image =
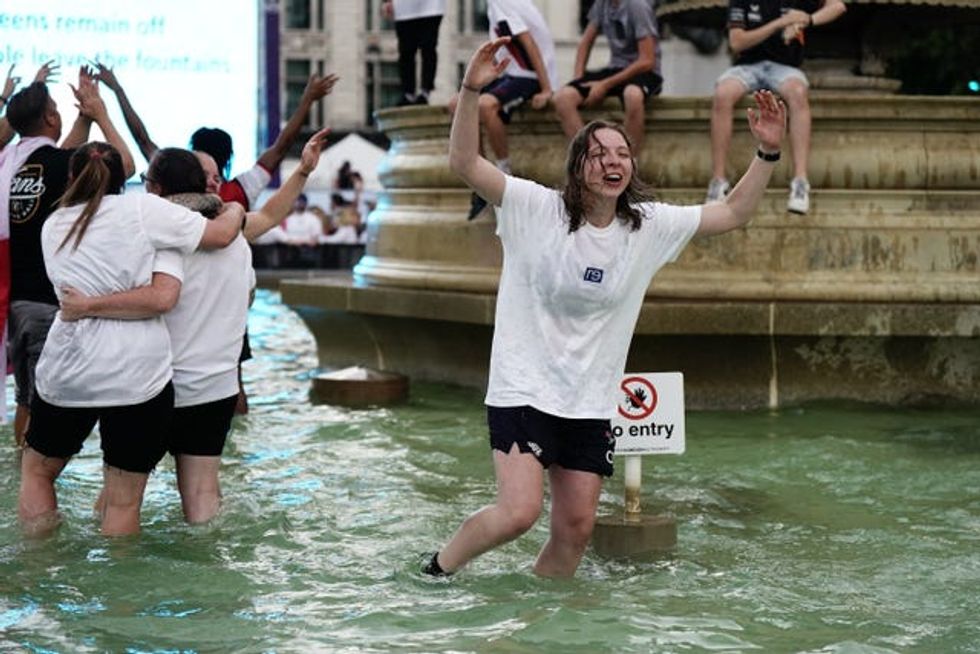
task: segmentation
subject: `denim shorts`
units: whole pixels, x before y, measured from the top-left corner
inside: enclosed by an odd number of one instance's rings
[[[778,92],[783,84],[791,80],[797,80],[803,83],[805,87],[810,87],[804,72],[798,68],[770,61],[761,61],[750,64],[736,65],[726,70],[716,81],[716,85],[728,79],[734,79],[740,81],[746,88],[748,92],[764,89]]]

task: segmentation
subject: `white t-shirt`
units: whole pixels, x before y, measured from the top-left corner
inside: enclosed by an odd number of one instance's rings
[[[487,405],[503,407],[529,405],[543,412],[566,418],[610,418],[615,410],[616,394],[624,369],[629,345],[645,293],[655,272],[677,257],[699,227],[701,206],[679,207],[653,202],[642,205],[642,227],[635,232],[618,219],[602,230],[586,222],[575,233],[568,234],[568,218],[559,192],[524,179],[508,176],[502,203],[497,214],[497,232],[503,244],[504,259],[497,301],[487,401]]]
[[[318,242],[323,232],[323,225],[317,215],[309,211],[305,211],[301,213],[291,213],[284,221],[282,225],[288,242],[295,242],[314,243]]]
[[[445,11],[445,0],[393,0],[394,17],[396,21],[400,21],[418,18],[443,15]]]
[[[152,195],[133,194],[104,197],[77,249],[73,249],[73,241],[57,250],[84,205],[59,209],[50,216],[42,228],[42,249],[47,272],[58,296],[64,287],[71,286],[90,296],[111,294],[150,284],[155,269],[179,276],[172,266],[164,267],[155,255],[161,250],[174,249],[186,254],[197,249],[207,222],[201,215]],[[54,320],[36,369],[37,390],[45,401],[58,406],[71,407],[123,406],[142,403],[157,395],[172,377],[170,340],[163,318],[124,320],[90,318],[64,323],[58,315]]]
[[[173,357],[173,378],[176,407],[191,406],[216,401],[238,393],[238,367],[246,325],[250,292],[255,284],[255,275],[251,265],[251,249],[240,234],[228,247],[210,251],[196,251],[183,258],[184,279],[177,305],[163,317],[169,330]]]
[[[521,33],[528,32],[537,45],[552,89],[559,88],[559,81],[555,59],[555,46],[548,26],[537,7],[529,0],[489,0],[487,8],[491,40],[503,36],[511,36],[512,40],[508,46],[497,53],[498,61],[506,56],[512,59],[503,74],[519,77],[537,79],[537,74],[532,65],[530,58],[516,38]]]

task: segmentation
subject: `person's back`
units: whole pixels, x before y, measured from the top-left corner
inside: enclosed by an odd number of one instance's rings
[[[89,296],[107,295],[149,285],[154,272],[163,270],[155,256],[157,249],[182,247],[187,253],[196,247],[201,237],[201,224],[184,218],[188,211],[151,195],[106,195],[89,222],[83,238],[75,248],[74,237],[64,241],[86,205],[80,204],[59,209],[48,218],[42,231],[44,261],[55,288],[74,288]],[[113,405],[137,404],[153,396],[171,377],[169,335],[161,317],[138,320],[90,319],[67,323],[56,317],[37,367],[36,387],[46,401],[60,406]]]

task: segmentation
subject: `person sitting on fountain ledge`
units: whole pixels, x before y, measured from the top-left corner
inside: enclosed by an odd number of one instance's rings
[[[769,89],[778,93],[789,107],[789,130],[793,159],[793,175],[787,207],[788,211],[805,215],[809,210],[809,185],[807,173],[807,161],[810,149],[811,117],[808,99],[808,80],[800,68],[804,54],[804,33],[807,28],[822,26],[835,20],[847,10],[842,0],[730,0],[728,23],[730,48],[734,55],[734,66],[725,71],[718,79],[715,86],[711,118],[712,174],[706,197],[708,202],[722,199],[731,188],[725,174],[725,165],[732,134],[732,120],[734,105],[747,93],[761,89]]]
[[[610,425],[633,331],[650,279],[661,266],[676,259],[692,236],[723,233],[747,225],[764,193],[786,131],[786,107],[768,91],[755,92],[756,109],[748,109],[749,127],[760,146],[742,179],[723,201],[682,208],[653,201],[649,189],[636,175],[635,149],[620,124],[592,121],[576,134],[569,145],[564,189],[559,191],[502,172],[479,153],[479,95],[508,65],[494,58],[510,41],[506,36],[484,44],[474,54],[465,73],[450,134],[450,167],[470,188],[497,206],[497,229],[504,255],[496,312],[486,406],[498,493],[495,502],[467,518],[447,544],[429,559],[422,571],[434,575],[450,574],[475,557],[528,531],[542,511],[544,474],[547,469],[551,493],[550,535],[534,565],[535,574],[563,578],[574,574],[592,534],[603,477],[612,475],[614,441]]]

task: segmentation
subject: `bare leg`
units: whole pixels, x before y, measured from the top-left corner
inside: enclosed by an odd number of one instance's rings
[[[203,523],[214,517],[220,509],[221,499],[219,480],[220,456],[198,456],[182,454],[176,457],[177,482],[186,521],[190,523]]]
[[[140,511],[143,495],[148,478],[148,473],[131,472],[107,465],[103,467],[104,475],[102,525],[102,534],[109,536],[136,534],[140,532]]]
[[[633,145],[634,156],[638,156],[642,149],[645,135],[645,97],[641,89],[635,85],[628,85],[624,90],[623,98],[625,111],[624,122],[624,128]]]
[[[593,530],[602,482],[601,477],[594,473],[565,469],[555,464],[548,469],[552,499],[550,536],[540,552],[534,567],[535,574],[547,577],[568,577],[573,576],[589,543]]]
[[[739,80],[729,78],[721,81],[716,86],[713,99],[711,121],[712,167],[712,178],[725,178],[725,166],[732,135],[732,124],[734,104],[749,91]]]
[[[496,502],[479,510],[465,520],[447,544],[438,554],[439,565],[447,572],[455,571],[477,556],[499,545],[517,538],[533,526],[540,514],[543,498],[543,468],[533,455],[521,453],[515,444],[507,455],[495,449],[493,454],[498,490]]]
[[[566,86],[560,89],[555,95],[553,99],[554,108],[559,118],[561,126],[567,138],[573,138],[584,125],[583,121],[579,113],[578,108],[582,103],[583,99],[579,93],[574,87]]]
[[[24,449],[21,461],[21,478],[18,511],[18,515],[26,531],[32,535],[41,535],[53,529],[59,521],[54,483],[67,463],[68,459],[46,457],[29,446]]]
[[[14,434],[16,447],[24,448],[26,444],[26,435],[30,419],[30,409],[28,405],[17,404],[16,407],[14,421]]]
[[[499,115],[500,105],[498,98],[485,92],[479,96],[479,109],[480,121],[484,127],[490,147],[498,161],[509,158],[508,136],[506,126]]]
[[[784,83],[779,90],[780,95],[786,103],[789,111],[789,133],[793,159],[794,177],[807,179],[808,174],[808,158],[810,149],[811,131],[811,113],[808,98],[808,90],[805,84],[798,80],[792,79]]]

